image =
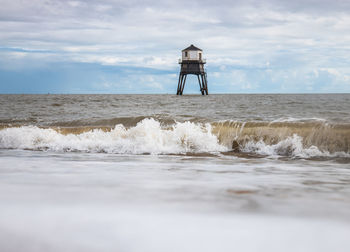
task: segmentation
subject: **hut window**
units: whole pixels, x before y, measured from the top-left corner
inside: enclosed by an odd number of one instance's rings
[[[202,55],[203,54],[199,53],[199,60],[202,60]]]
[[[185,52],[185,57],[188,57],[188,52]]]

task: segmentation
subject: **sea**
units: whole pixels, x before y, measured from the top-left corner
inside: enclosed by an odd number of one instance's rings
[[[146,252],[185,251],[288,251],[295,252],[350,251],[350,94],[211,94],[207,96],[195,95],[45,95],[0,95],[0,251],[9,252],[62,251],[66,252],[113,251],[121,252],[138,251]]]

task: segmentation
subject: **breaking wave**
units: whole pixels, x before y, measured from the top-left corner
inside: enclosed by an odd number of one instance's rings
[[[283,140],[282,140],[276,144],[272,144],[270,145],[261,140],[257,142],[253,141],[248,141],[242,146],[241,151],[250,153],[251,152],[256,153],[261,155],[274,156],[282,156],[302,158],[323,157],[350,157],[349,153],[341,152],[337,152],[331,153],[328,151],[322,151],[317,147],[313,145],[309,147],[305,147],[303,143],[303,138],[295,134],[294,135]]]
[[[146,153],[157,154],[172,154],[194,152],[215,152],[226,151],[226,147],[219,144],[216,136],[211,133],[211,124],[202,125],[189,122],[179,123],[174,124],[171,128],[162,128],[160,122],[153,119],[144,119],[135,126],[128,129],[121,124],[116,125],[113,129],[109,130],[105,129],[92,129],[86,132],[75,134],[69,133],[67,134],[61,133],[59,129],[55,129],[49,128],[45,129],[34,126],[24,126],[16,128],[7,128],[0,131],[0,148],[11,149],[20,149],[41,150],[64,151],[103,152],[109,153],[128,154],[142,154]]]
[[[350,149],[350,124],[330,124],[320,120],[302,122],[298,121],[280,122],[247,122],[245,123],[230,121],[221,122],[213,124],[213,133],[217,135],[220,143],[227,146],[231,145],[233,149],[238,149],[241,151],[251,151],[259,153],[264,153],[268,155],[306,156],[325,155],[330,155],[336,153],[349,153]]]
[[[278,156],[296,158],[329,157],[339,157],[350,158],[350,124],[333,125],[321,120],[317,120],[301,122],[297,121],[251,122],[244,123],[240,122],[228,121],[211,123],[177,122],[170,124],[151,118],[147,118],[140,121],[135,125],[129,127],[124,124],[118,124],[112,128],[107,126],[101,127],[88,126],[76,127],[56,127],[52,126],[45,128],[34,126],[5,127],[0,130],[0,149],[19,149],[82,152],[99,152],[123,154],[172,154],[205,153],[246,153],[268,156]]]

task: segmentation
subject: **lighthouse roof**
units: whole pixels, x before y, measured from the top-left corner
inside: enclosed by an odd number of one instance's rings
[[[190,46],[182,50],[183,51],[191,50],[192,51],[203,51],[201,49],[197,47],[192,44]]]

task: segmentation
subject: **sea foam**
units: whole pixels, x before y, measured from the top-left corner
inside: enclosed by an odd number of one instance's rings
[[[259,155],[303,158],[320,157],[342,157],[349,158],[350,154],[346,151],[330,151],[305,142],[309,142],[310,138],[305,138],[295,133],[289,136],[280,134],[279,139],[274,136],[269,128],[270,139],[264,133],[260,126],[257,130],[245,132],[246,128],[244,124],[240,126],[234,127],[230,125],[229,130],[223,131],[222,129],[218,130],[209,123],[205,124],[190,122],[179,122],[175,123],[171,126],[164,126],[158,121],[152,118],[148,118],[139,122],[136,126],[127,128],[122,124],[118,124],[113,128],[108,130],[100,128],[96,129],[90,129],[84,132],[76,134],[73,133],[63,134],[59,128],[41,128],[34,126],[11,127],[0,130],[0,149],[15,149],[61,151],[70,152],[99,152],[121,154],[174,154],[197,153],[215,153],[226,152],[232,150],[232,142],[238,143],[238,149],[233,150],[245,153],[254,153]],[[322,145],[328,142],[321,141]]]
[[[79,134],[72,134],[64,135],[52,129],[45,129],[34,126],[24,126],[16,128],[7,128],[0,131],[0,148],[7,149],[25,149],[36,150],[69,151],[100,152],[124,154],[141,154],[145,153],[156,154],[175,154],[191,152],[197,153],[202,152],[218,152],[228,150],[225,146],[219,144],[217,137],[211,133],[211,125],[207,124],[203,125],[190,122],[178,123],[169,128],[163,128],[159,122],[153,119],[144,119],[135,126],[128,129],[119,123],[115,128],[107,132],[100,129],[96,129]]]
[[[306,147],[303,144],[303,138],[297,135],[298,134],[293,134],[293,136],[288,137],[285,139],[280,141],[276,144],[266,144],[263,140],[246,142],[241,148],[241,151],[246,152],[251,152],[263,155],[272,156],[283,156],[299,158],[324,157],[340,157],[349,158],[350,154],[343,152],[337,152],[331,153],[328,151],[321,151],[318,147],[314,146]]]

